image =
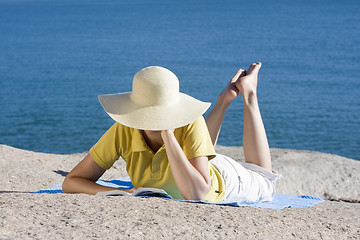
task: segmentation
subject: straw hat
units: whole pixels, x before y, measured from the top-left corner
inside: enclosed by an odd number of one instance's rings
[[[133,79],[132,92],[104,95],[99,95],[98,98],[103,107],[110,117],[116,121],[128,127],[144,130],[161,130],[174,129],[188,124],[200,117],[210,107],[211,103],[202,102],[186,94],[179,92],[179,81],[175,74],[165,68],[156,66],[152,66],[143,69],[136,73]]]

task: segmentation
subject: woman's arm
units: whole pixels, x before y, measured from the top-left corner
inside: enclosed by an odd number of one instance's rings
[[[91,156],[92,155],[88,154],[66,177],[62,184],[63,192],[66,193],[84,193],[94,195],[98,192],[108,191],[118,189],[114,188],[103,186],[96,184],[96,181],[103,175],[106,170],[100,167]]]
[[[180,192],[184,199],[189,200],[204,200],[206,196],[210,189],[211,184],[211,180],[208,165],[208,157],[198,157],[194,158],[189,161],[186,156],[176,139],[174,135],[173,130],[164,130],[160,132],[164,142],[166,151],[171,169],[177,186]]]

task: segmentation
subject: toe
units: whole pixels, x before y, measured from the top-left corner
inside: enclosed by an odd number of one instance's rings
[[[252,65],[248,68],[250,69],[251,67],[251,71],[247,74],[249,75],[250,74],[257,74],[261,67],[261,62],[256,63],[250,64]]]
[[[261,67],[261,62],[259,62],[255,64],[253,71],[254,72],[257,74],[259,71]]]
[[[256,65],[256,63],[252,63],[249,67],[247,71],[247,75],[251,74],[251,73],[255,67]]]
[[[246,75],[246,71],[243,69],[239,69],[231,80],[230,82],[235,82],[238,78]]]

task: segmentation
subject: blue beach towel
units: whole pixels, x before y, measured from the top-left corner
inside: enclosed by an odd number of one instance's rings
[[[209,204],[222,205],[239,207],[237,206],[249,206],[257,208],[279,209],[288,208],[304,208],[312,206],[316,204],[325,201],[322,199],[317,197],[300,195],[299,196],[295,195],[290,195],[276,194],[273,200],[274,201],[255,203],[233,202],[229,202],[225,201],[220,203],[212,203],[203,201],[183,200],[175,200],[178,201]],[[124,189],[127,190],[133,188],[133,186],[129,177],[125,177],[127,178],[122,178],[110,181],[103,181],[101,180],[97,181],[98,184],[111,187]],[[43,190],[38,191],[34,193],[47,193],[49,194],[62,193],[62,186],[63,185],[59,184],[53,187]]]

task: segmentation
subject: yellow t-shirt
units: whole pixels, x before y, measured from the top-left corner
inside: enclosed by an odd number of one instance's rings
[[[143,137],[141,130],[128,127],[116,122],[100,139],[90,150],[90,154],[97,164],[104,169],[109,169],[120,156],[126,161],[126,169],[130,177],[134,187],[149,187],[163,189],[175,199],[183,199],[177,187],[169,164],[164,144],[155,154],[152,150],[146,143]],[[200,117],[192,123],[180,128],[175,129],[174,134],[188,159],[192,159],[196,157],[207,156],[209,160],[215,157],[215,153],[207,127],[203,117]],[[225,195],[225,186],[223,178],[216,168],[209,162],[209,168],[211,179],[211,188],[205,199],[206,201],[215,202],[219,202],[223,200]]]

